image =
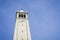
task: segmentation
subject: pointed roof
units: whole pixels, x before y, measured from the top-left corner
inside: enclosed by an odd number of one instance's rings
[[[27,13],[28,15],[28,12],[23,10],[24,9],[20,9],[20,10],[15,11],[18,13],[22,12],[20,13]]]
[[[25,11],[21,9],[20,12],[24,12]]]

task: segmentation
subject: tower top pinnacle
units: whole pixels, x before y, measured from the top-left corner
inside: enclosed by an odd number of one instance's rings
[[[22,10],[21,8],[20,12],[24,12],[23,8]]]
[[[27,13],[29,12],[22,10],[24,9],[21,9],[16,11],[18,13],[22,12],[23,13]]]

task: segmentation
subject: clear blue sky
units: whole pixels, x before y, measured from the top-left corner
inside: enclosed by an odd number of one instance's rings
[[[0,40],[13,40],[13,36],[15,23],[16,11],[17,10],[21,10],[19,9],[24,8],[22,9],[29,12],[29,17],[30,27],[32,40],[60,40],[60,0],[0,0]]]

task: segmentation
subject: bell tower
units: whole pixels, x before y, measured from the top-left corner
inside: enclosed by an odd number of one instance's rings
[[[30,30],[29,25],[28,16],[28,12],[26,12],[22,10],[18,11],[16,13],[16,20],[15,27],[13,40],[31,40]]]

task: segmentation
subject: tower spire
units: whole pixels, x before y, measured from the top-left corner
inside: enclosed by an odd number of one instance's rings
[[[20,9],[20,12],[24,12],[24,10],[22,9]]]

